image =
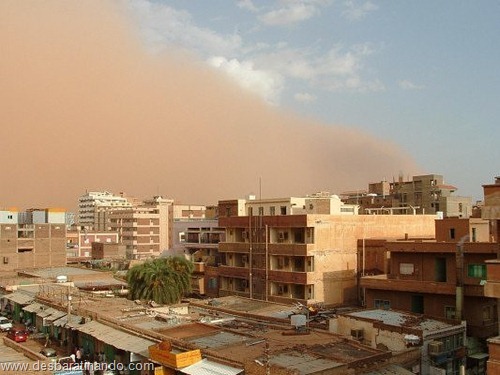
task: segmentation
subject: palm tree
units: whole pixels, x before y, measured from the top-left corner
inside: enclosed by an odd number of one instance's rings
[[[133,267],[127,272],[127,280],[129,287],[129,297],[132,299],[139,299],[152,300],[160,304],[166,304],[177,303],[187,293],[191,291],[191,276],[194,267],[192,263],[183,257],[174,257],[158,258]]]

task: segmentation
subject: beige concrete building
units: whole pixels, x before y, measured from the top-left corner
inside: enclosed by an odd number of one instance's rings
[[[280,200],[219,201],[219,226],[226,229],[225,240],[219,244],[220,264],[217,268],[219,296],[234,295],[285,303],[297,301],[308,304],[320,302],[330,305],[357,302],[356,282],[357,264],[357,240],[361,238],[402,238],[408,235],[415,237],[433,237],[435,215],[411,215],[404,216],[382,215],[355,215],[351,205],[334,204],[339,198],[321,196],[318,200],[305,198],[299,203],[299,199],[288,198]],[[236,216],[242,210],[243,202],[247,216]],[[319,214],[321,206],[327,214]],[[308,210],[315,210],[316,214],[307,214]],[[347,212],[342,212],[342,207],[350,208]],[[273,206],[275,215],[269,215]],[[292,214],[298,209],[302,214]]]
[[[159,197],[154,197],[153,199],[147,200],[140,205],[125,209],[121,208],[115,211],[109,212],[109,230],[117,232],[119,237],[119,241],[126,246],[127,258],[132,259],[144,259],[159,256],[162,251],[169,249],[172,242],[172,224],[173,220],[172,213],[172,200]]]
[[[55,210],[56,214],[55,217],[63,218],[61,223],[47,223],[40,220],[27,220],[30,216],[26,213],[19,214],[17,210],[12,209],[4,211],[0,211],[0,271],[9,271],[42,267],[61,266],[66,264],[66,227],[64,221],[64,215],[59,215],[61,210]],[[40,211],[48,212],[52,211],[48,209]]]

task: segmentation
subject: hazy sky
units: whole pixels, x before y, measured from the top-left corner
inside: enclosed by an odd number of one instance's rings
[[[498,172],[495,144],[499,130],[492,125],[500,110],[492,104],[498,91],[498,2],[447,2],[259,1],[79,1],[0,1],[0,87],[0,139],[2,171],[0,207],[62,206],[73,209],[79,196],[87,190],[121,191],[140,198],[161,194],[185,203],[214,204],[219,199],[241,198],[250,193],[258,194],[260,179],[264,197],[300,195],[325,189],[333,193],[366,188],[368,183],[420,173],[437,173],[459,188],[458,194],[482,198],[481,184],[490,183]]]
[[[500,106],[498,102],[500,95],[500,1],[439,0],[401,1],[314,0],[168,1],[133,0],[129,4],[141,25],[143,38],[154,49],[168,49],[170,45],[181,46],[195,53],[209,65],[227,74],[236,82],[261,96],[278,107],[316,118],[326,123],[341,124],[366,131],[378,137],[394,141],[411,154],[426,173],[443,174],[446,182],[459,187],[458,194],[482,198],[482,184],[493,182],[493,178],[500,173],[497,141],[500,136]]]

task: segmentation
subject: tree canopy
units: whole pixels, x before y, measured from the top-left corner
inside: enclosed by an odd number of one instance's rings
[[[185,294],[191,291],[191,276],[194,266],[192,262],[182,257],[177,256],[173,257],[158,258],[133,267],[127,272],[127,280],[129,287],[129,298],[133,299],[152,300],[157,303],[164,304],[178,303]]]

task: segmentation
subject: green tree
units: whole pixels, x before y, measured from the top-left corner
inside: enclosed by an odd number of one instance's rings
[[[191,291],[191,276],[194,267],[193,263],[182,257],[177,256],[173,257],[158,258],[133,267],[127,272],[127,280],[129,288],[129,298],[133,299],[152,300],[160,304],[165,304],[178,303],[185,294]]]

